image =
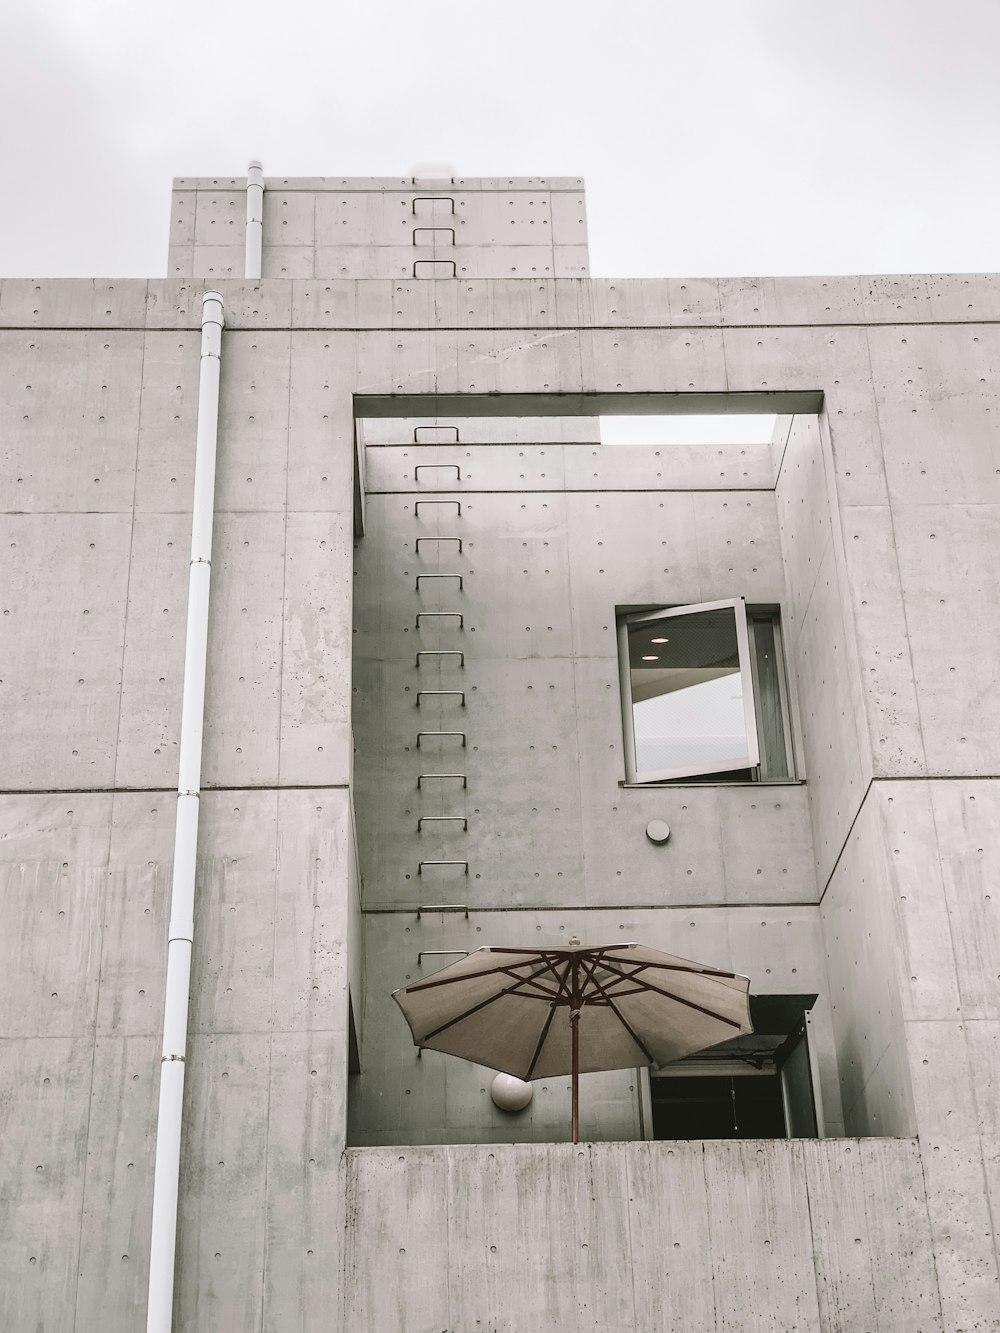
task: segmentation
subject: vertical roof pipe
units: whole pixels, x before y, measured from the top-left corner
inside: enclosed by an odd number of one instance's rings
[[[263,198],[264,192],[264,182],[262,164],[256,160],[252,160],[248,165],[246,192],[245,273],[247,279],[259,279],[262,275]]]
[[[177,806],[167,952],[162,1053],[154,1174],[146,1333],[170,1333],[172,1327],[180,1153],[194,911],[208,632],[222,334],[224,321],[223,298],[209,290],[203,296],[201,351],[189,583],[181,721]]]

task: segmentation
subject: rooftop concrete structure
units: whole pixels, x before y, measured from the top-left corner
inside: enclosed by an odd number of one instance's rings
[[[245,179],[177,181],[167,279],[0,282],[0,434],[3,440],[2,835],[4,910],[0,996],[4,1067],[0,1324],[9,1329],[134,1330],[145,1317],[164,976],[173,851],[203,290],[218,289],[225,306],[200,830],[174,1311],[176,1329],[579,1329],[987,1330],[1000,1328],[996,1213],[1000,1206],[1000,742],[994,549],[1000,524],[1000,280],[991,275],[631,281],[588,278],[581,180],[265,180],[261,279],[244,273]],[[568,1079],[541,1081],[529,1109],[511,1116],[490,1101],[491,1071],[414,1048],[389,992],[482,944],[563,944],[574,934],[596,943],[635,939],[750,976],[754,996],[801,999],[820,1137],[669,1137],[644,1070],[586,1076],[580,1146],[568,1145]],[[762,781],[760,771],[629,783],[616,626],[630,613],[737,599],[778,626],[792,776]],[[601,446],[601,414],[774,411],[772,444]],[[670,825],[667,843],[645,837],[652,819]]]

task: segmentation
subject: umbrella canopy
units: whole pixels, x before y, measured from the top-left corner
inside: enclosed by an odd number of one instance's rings
[[[566,948],[483,947],[429,977],[392,993],[409,1024],[415,1044],[489,1066],[526,1080],[572,1074],[574,1143],[578,1136],[578,1073],[665,1064],[751,1030],[748,1001],[749,979],[634,943],[589,948],[572,939]]]

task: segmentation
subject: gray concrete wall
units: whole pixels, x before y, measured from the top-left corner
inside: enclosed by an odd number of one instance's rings
[[[356,1097],[352,1133],[383,1144],[440,1136],[442,1119],[469,1139],[514,1136],[487,1110],[478,1070],[408,1083],[386,990],[424,947],[471,947],[486,929],[629,927],[679,947],[680,933],[778,988],[824,989],[827,1081],[841,1091],[849,1130],[917,1135],[944,1329],[997,1327],[993,611],[997,283],[991,276],[805,280],[222,281],[227,309],[202,868],[181,1228],[180,1325],[287,1327],[332,1315],[341,1283],[348,985],[362,1026],[363,1080],[374,1071],[387,1095],[369,1115]],[[176,739],[201,282],[4,282],[0,284],[0,423],[10,463],[3,476],[4,1324],[133,1328],[143,1303]],[[768,455],[618,452],[613,465],[570,428],[497,446],[499,426],[458,446],[435,445],[442,461],[459,461],[472,545],[467,596],[485,705],[477,711],[471,813],[486,790],[494,827],[470,824],[470,919],[415,917],[405,711],[414,461],[406,440],[370,440],[369,534],[359,544],[358,659],[378,664],[357,761],[358,851],[366,916],[350,906],[352,396],[362,414],[396,394],[402,418],[446,419],[458,394],[500,418],[553,410],[551,394],[823,395],[820,424],[790,437],[778,473]],[[782,788],[781,811],[761,802],[765,789],[623,789],[606,610],[630,599],[686,601],[741,578],[753,594],[781,603],[798,703],[803,787]],[[860,1180],[831,1170],[807,1201],[835,1200],[834,1241],[845,1219],[866,1218],[873,1266],[844,1279],[852,1293],[870,1292],[884,1327],[917,1287],[908,1251],[888,1228],[920,1190],[911,1166],[877,1164]],[[744,1194],[748,1215],[798,1251],[801,1189]],[[412,1205],[439,1220],[434,1150],[389,1146]],[[628,1083],[595,1089],[591,1133],[635,1132]],[[348,1291],[367,1302],[358,1252],[381,1233],[355,1190]],[[735,1245],[717,1250],[720,1281],[745,1285],[768,1257]],[[840,1267],[815,1287],[817,1316],[835,1328]],[[784,1172],[802,1146],[760,1148],[769,1181]],[[641,829],[651,815],[667,815],[675,840],[657,851]],[[524,1137],[555,1137],[562,1117],[534,1112]],[[709,1194],[726,1201],[732,1178],[713,1165]],[[867,1295],[849,1296],[859,1327],[873,1325]],[[531,719],[534,753],[503,719]],[[935,1327],[934,1305],[914,1307],[913,1327]],[[454,1232],[453,1255],[479,1253],[477,1240]],[[554,684],[560,710],[527,703]],[[764,1279],[762,1307],[792,1289]]]
[[[555,488],[563,474],[558,450],[539,451],[534,477],[524,480],[529,463],[516,449],[461,450],[464,470],[460,490],[412,481],[415,453],[398,461],[391,494],[369,491],[367,533],[356,554],[355,721],[361,854],[369,906],[420,903],[427,887],[416,882],[420,849],[437,856],[435,834],[415,835],[419,813],[467,813],[470,830],[460,838],[471,863],[460,887],[474,905],[534,905],[732,901],[816,901],[805,793],[799,788],[697,787],[620,790],[623,779],[615,607],[632,605],[681,604],[744,594],[751,603],[778,604],[783,582],[772,493],[633,491],[593,489],[574,495]],[[445,756],[468,772],[467,790],[416,790],[419,772],[440,767]],[[417,748],[417,731],[459,728],[469,736],[464,753]],[[667,817],[676,834],[668,848],[652,848],[642,834],[652,816]],[[450,495],[463,505],[460,518],[452,505],[412,512],[421,491]],[[461,533],[466,548],[422,545],[419,562],[414,549],[417,536]],[[416,706],[418,689],[465,688],[467,701],[424,699]],[[416,630],[417,614],[460,608],[465,625],[426,621]],[[369,459],[369,486],[378,485],[393,450],[379,449]],[[453,659],[416,659],[417,650],[463,650],[465,667]],[[463,590],[452,580],[416,583],[418,574],[459,571]],[[436,447],[419,452],[421,461],[453,456]],[[615,462],[602,460],[607,486]],[[736,572],[749,556],[760,564]]]
[[[798,1330],[831,1333],[865,1329],[920,1333],[960,1327],[942,1316],[919,1152],[913,1141],[885,1139],[827,1141],[516,1146],[352,1150],[349,1154],[349,1197],[353,1226],[347,1254],[345,1326],[397,1330],[401,1333],[437,1328],[509,1330],[535,1325],[561,1330],[591,1327],[628,1333],[634,1330]]]
[[[578,178],[420,178],[266,179],[264,191],[262,273],[269,278],[367,279],[488,278],[580,278],[589,273],[583,181]],[[180,178],[174,183],[167,272],[172,276],[191,276],[213,280],[242,276],[245,262],[246,182],[238,178]]]
[[[0,814],[5,918],[3,976],[4,1141],[19,1148],[6,1155],[2,1319],[7,1328],[133,1328],[143,1319],[182,674],[199,342],[197,330],[142,327],[110,330],[10,329],[0,335],[4,381],[5,636],[0,704],[6,741]],[[350,569],[353,515],[352,425],[300,387],[320,375],[309,339],[295,363],[287,330],[226,334],[222,381],[204,771],[195,948],[179,1241],[178,1327],[289,1325],[326,1309],[335,1292],[343,1193],[340,1156],[346,1118],[347,978],[363,994],[364,951],[347,940],[360,937],[350,780]],[[78,285],[61,294],[69,317]]]
[[[5,796],[0,805],[5,931],[2,938],[4,1098],[0,1102],[0,1127],[5,1150],[0,1306],[7,1329],[133,1329],[144,1320],[166,929],[173,839],[173,797],[162,792]],[[336,1294],[342,1207],[341,1151],[346,1110],[347,934],[350,815],[346,790],[228,790],[203,796],[181,1194],[176,1328],[291,1326],[301,1317],[318,1319]]]
[[[18,790],[167,787],[175,783],[183,660],[199,338],[195,332],[35,333],[3,332],[7,379],[25,412],[8,414],[4,525],[8,555],[4,610],[9,655],[0,711],[6,741],[6,786]],[[349,679],[341,668],[349,644],[353,466],[351,426],[309,401],[318,375],[316,338],[300,334],[293,359],[289,331],[227,335],[221,390],[220,437],[204,775],[207,785],[273,785],[347,782],[350,758]]]
[[[873,373],[884,394],[879,421],[881,472],[863,496],[844,490],[843,523],[846,547],[884,553],[884,579],[872,580],[861,558],[853,561],[852,584],[869,679],[877,683],[868,711],[884,739],[878,782],[869,796],[881,822],[890,896],[895,912],[900,997],[918,1130],[928,1146],[928,1189],[936,1235],[949,1238],[951,1253],[943,1274],[958,1317],[993,1287],[996,1269],[996,1246],[984,1240],[997,1190],[991,1109],[996,1078],[994,1003],[998,930],[988,831],[995,799],[996,758],[989,667],[995,615],[991,573],[997,473],[996,391],[990,369],[999,351],[995,327],[949,327],[933,340],[917,329],[870,333]],[[927,782],[888,781],[911,774],[927,775]]]
[[[991,1220],[998,1195],[996,1102],[997,1066],[996,962],[995,875],[988,867],[995,848],[995,782],[970,779],[873,783],[823,904],[833,1010],[848,1131],[918,1132],[922,1146],[927,1193],[948,1326],[960,1327],[995,1301],[997,1255]]]
[[[997,979],[998,931],[982,810],[992,808],[996,766],[989,642],[995,638],[991,572],[997,464],[996,392],[989,369],[999,351],[994,324],[929,328],[907,324],[866,332],[872,374],[869,395],[859,392],[855,414],[828,409],[813,432],[791,431],[777,483],[791,602],[800,609],[797,657],[834,1021],[848,1133],[919,1133],[925,1146],[927,1187],[948,1324],[971,1321],[997,1285],[997,1254],[988,1219],[996,1195],[989,1107],[997,1075],[991,1025],[995,1016],[980,979]]]

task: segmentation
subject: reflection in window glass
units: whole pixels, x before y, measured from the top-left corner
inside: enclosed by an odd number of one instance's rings
[[[789,771],[780,683],[780,667],[776,648],[773,618],[757,615],[752,620],[757,686],[756,711],[762,761],[766,769],[766,777],[772,780],[788,778]]]
[[[781,1070],[788,1137],[817,1137],[817,1120],[812,1088],[808,1042],[804,1031],[787,1052]]]
[[[748,768],[752,763],[748,742],[735,613],[732,606],[631,625],[628,630],[630,678],[637,772],[688,771],[718,772]]]

